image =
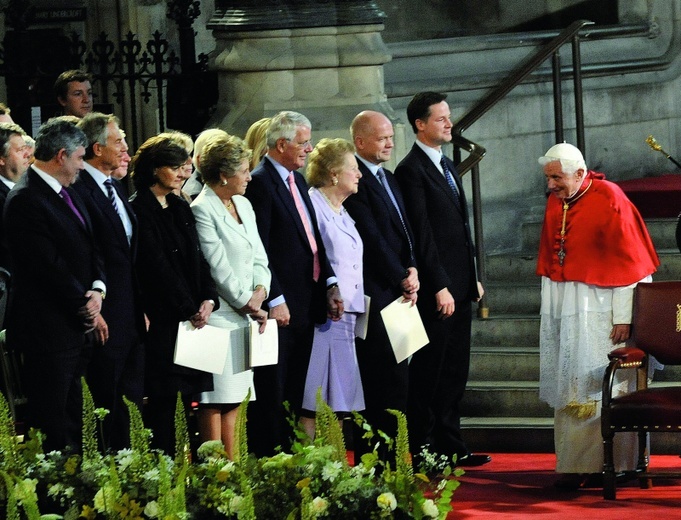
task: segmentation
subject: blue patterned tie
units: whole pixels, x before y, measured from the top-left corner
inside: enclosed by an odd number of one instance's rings
[[[387,181],[386,175],[382,167],[378,167],[377,174],[379,179],[382,185],[386,191],[399,217],[401,223],[409,244],[409,247],[412,258],[413,258],[413,247],[409,233],[407,227],[400,209],[395,197]]]
[[[461,210],[461,204],[459,192],[458,188],[455,182],[452,174],[450,169],[447,164],[444,155],[441,158],[440,164],[441,164],[445,178],[450,187],[452,191],[455,204],[457,209]]]
[[[114,192],[113,182],[111,178],[109,178],[105,180],[104,184],[106,187],[108,195],[108,197],[115,211],[120,214],[116,200]]]

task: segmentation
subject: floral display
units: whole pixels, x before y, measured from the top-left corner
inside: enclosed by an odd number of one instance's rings
[[[106,412],[95,407],[87,386],[83,383],[83,442],[80,452],[66,451],[43,452],[41,433],[33,430],[22,443],[17,439],[7,401],[0,394],[0,515],[9,520],[63,519],[67,520],[122,519],[138,520],[153,519],[173,520],[188,519],[280,519],[284,520],[341,519],[444,519],[451,509],[452,492],[460,485],[456,477],[463,473],[452,462],[424,451],[419,455],[422,462],[419,472],[414,472],[408,450],[406,419],[401,412],[391,411],[398,423],[398,436],[391,440],[380,432],[375,432],[357,416],[369,439],[389,443],[395,454],[395,468],[379,460],[375,452],[365,455],[353,467],[349,464],[341,428],[333,411],[319,398],[315,440],[311,441],[302,431],[295,429],[297,440],[289,453],[281,452],[272,457],[257,458],[248,452],[245,415],[248,398],[241,405],[238,416],[234,460],[229,460],[221,441],[210,441],[199,446],[192,461],[184,411],[178,398],[176,418],[176,453],[174,458],[148,446],[152,432],[144,427],[140,413],[133,403],[126,401],[130,416],[130,448],[111,453],[99,449],[96,432]]]

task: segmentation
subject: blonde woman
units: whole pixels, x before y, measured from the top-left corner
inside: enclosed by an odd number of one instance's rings
[[[321,387],[323,398],[340,417],[352,411],[364,410],[364,396],[355,349],[355,325],[357,316],[365,311],[362,266],[363,244],[353,220],[343,206],[343,201],[349,196],[357,192],[360,173],[352,144],[344,139],[324,139],[319,142],[309,156],[306,174],[310,188],[309,193],[316,215],[320,232],[332,269],[336,275],[345,306],[345,313],[336,321],[329,317],[324,325],[315,325],[313,345],[306,378],[301,423],[310,437],[314,437],[316,401],[317,390]]]
[[[237,407],[251,390],[251,400],[255,399],[252,370],[247,367],[245,330],[250,318],[259,321],[261,333],[266,325],[267,312],[260,308],[268,293],[271,279],[267,256],[259,235],[253,210],[249,201],[243,196],[251,179],[249,164],[251,152],[239,137],[217,134],[207,140],[201,152],[201,172],[205,185],[191,206],[196,222],[201,248],[207,260],[219,294],[220,309],[211,315],[208,324],[233,330],[230,348],[222,374],[213,376],[214,391],[201,393],[198,417],[200,436],[204,440],[222,440],[229,457],[233,456],[234,433]]]

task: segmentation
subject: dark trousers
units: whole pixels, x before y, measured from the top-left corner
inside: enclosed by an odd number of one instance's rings
[[[409,368],[410,386],[408,416],[411,452],[416,455],[423,445],[430,445],[430,450],[449,456],[456,454],[460,457],[468,454],[468,449],[461,436],[459,406],[465,390],[469,374],[472,307],[470,302],[456,302],[455,314],[443,321],[430,316],[423,316],[424,323],[430,343],[413,355]]]
[[[145,427],[152,430],[151,447],[163,451],[171,457],[175,456],[176,441],[175,430],[175,413],[177,401],[177,394],[165,394],[163,395],[148,395],[148,402],[145,407],[143,418]],[[189,424],[189,419],[193,395],[182,395],[182,400],[184,407],[185,419]]]
[[[127,408],[123,401],[123,396],[135,403],[141,413],[144,394],[144,351],[135,334],[124,342],[108,342],[103,346],[95,348],[88,372],[88,382],[96,406],[105,408],[110,411],[104,422],[104,436],[103,443],[105,448],[110,448],[116,451],[129,446],[129,416]]]
[[[275,365],[254,368],[254,383],[256,394],[256,400],[248,405],[248,436],[249,450],[259,457],[274,455],[276,446],[281,446],[286,452],[291,447],[292,430],[288,424],[284,401],[288,402],[290,408],[295,414],[294,422],[298,418],[301,410],[306,376],[311,352],[314,328],[312,324],[302,326],[279,328],[279,362]]]
[[[89,337],[83,339],[83,344],[75,348],[56,352],[27,350],[24,353],[23,378],[23,386],[27,399],[26,420],[27,426],[39,429],[45,436],[43,447],[44,451],[61,450],[68,446],[72,451],[80,451],[82,442],[82,391],[81,378],[85,376],[92,352],[92,343]]]
[[[379,313],[377,312],[369,317],[369,327],[366,340],[356,339],[357,357],[364,391],[365,409],[362,415],[375,431],[381,430],[394,439],[397,433],[397,418],[385,410],[392,409],[406,412],[409,383],[408,364],[406,360],[398,364]],[[353,435],[355,458],[358,462],[362,454],[372,451],[379,437],[368,440],[362,438],[365,433],[361,428],[354,428]],[[394,454],[388,452],[384,443],[381,439],[381,446],[378,451],[379,457],[385,461],[394,461]]]

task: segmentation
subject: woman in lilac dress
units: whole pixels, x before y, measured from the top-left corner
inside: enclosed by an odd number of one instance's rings
[[[303,416],[301,421],[306,432],[313,438],[315,425],[314,416],[317,391],[321,388],[323,398],[339,416],[364,409],[364,397],[355,349],[355,329],[357,317],[365,312],[362,269],[363,244],[353,220],[341,204],[349,196],[357,192],[359,180],[361,176],[354,153],[354,145],[343,139],[322,139],[310,154],[306,173],[310,187],[309,194],[316,213],[319,228],[330,263],[338,279],[339,288],[344,301],[345,311],[339,320],[334,321],[330,318],[323,324],[315,327],[312,351],[307,373],[303,403]]]

